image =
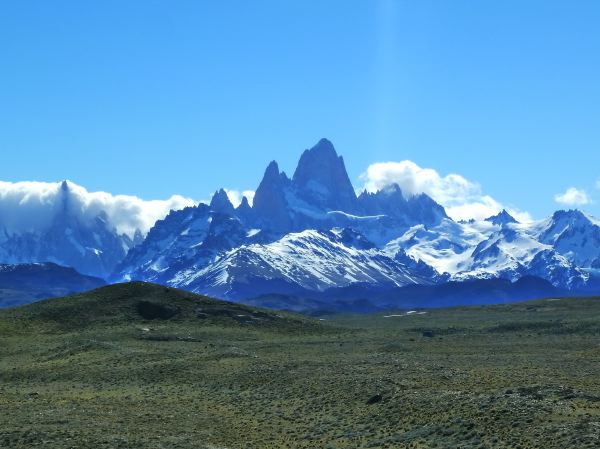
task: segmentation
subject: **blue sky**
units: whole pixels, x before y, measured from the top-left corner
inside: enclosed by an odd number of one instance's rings
[[[255,189],[269,160],[276,159],[290,175],[302,150],[313,145],[320,137],[328,137],[344,157],[351,179],[359,188],[365,181],[358,178],[372,163],[408,160],[444,175],[456,173],[481,186],[481,193],[540,218],[561,206],[554,199],[571,187],[586,192],[590,203],[581,207],[600,216],[600,65],[600,3],[595,1],[402,1],[386,0],[154,1],[50,2],[25,0],[0,4],[0,179],[4,181],[55,181],[68,178],[89,189],[132,194],[148,199],[163,198],[176,194],[203,200],[216,188]]]

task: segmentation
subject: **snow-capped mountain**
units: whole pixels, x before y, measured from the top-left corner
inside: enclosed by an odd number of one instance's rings
[[[572,263],[582,268],[600,269],[600,221],[577,210],[557,211],[552,217],[539,223],[535,229],[538,240],[553,247],[559,253],[565,257]]]
[[[303,153],[293,176],[289,178],[274,161],[269,164],[257,189],[252,206],[245,200],[235,209],[224,190],[217,191],[209,205],[201,205],[172,213],[165,219],[157,222],[142,244],[131,250],[116,274],[116,279],[145,279],[208,294],[234,299],[272,293],[321,292],[334,288],[347,288],[353,285],[394,288],[410,285],[432,284],[446,280],[460,281],[501,278],[515,281],[525,276],[537,276],[560,288],[576,289],[584,286],[599,263],[600,243],[598,221],[579,212],[558,212],[549,219],[534,223],[521,224],[506,211],[482,221],[457,222],[448,217],[444,209],[427,195],[405,196],[398,185],[391,185],[377,192],[363,192],[357,196],[346,172],[344,162],[328,140],[323,139]]]
[[[347,174],[343,161],[329,141],[323,139],[314,147],[303,153],[292,179],[280,171],[276,162],[270,163],[256,192],[252,206],[245,200],[235,210],[224,190],[217,191],[208,206],[203,204],[172,213],[154,226],[143,243],[132,250],[119,267],[116,279],[145,279],[208,294],[235,299],[260,293],[291,292],[301,290],[318,291],[355,284],[368,284],[382,286],[400,286],[414,284],[432,284],[442,277],[425,263],[414,260],[399,250],[392,255],[383,250],[383,243],[400,236],[416,223],[436,224],[447,218],[443,208],[426,195],[405,198],[397,185],[376,193],[363,193],[357,197]]]
[[[69,183],[65,181],[60,187],[60,193],[55,205],[55,211],[51,220],[47,225],[37,229],[23,229],[19,231],[9,231],[3,222],[7,217],[0,216],[0,263],[13,264],[40,262],[50,262],[75,268],[79,273],[106,278],[110,274],[133,246],[142,239],[141,233],[136,234],[133,239],[123,234],[119,234],[109,223],[104,211],[89,219],[82,219],[72,203]]]
[[[439,225],[429,228],[420,225],[412,228],[401,237],[385,245],[389,254],[401,249],[417,260],[421,260],[432,266],[440,273],[448,273],[453,280],[504,278],[514,281],[524,276],[536,276],[547,280],[557,287],[573,289],[585,286],[595,268],[600,252],[599,226],[595,220],[577,211],[559,211],[548,219],[533,223],[519,224],[506,210],[481,222],[472,221],[459,223],[444,219]]]
[[[375,289],[391,297],[413,291],[414,286],[451,282],[480,281],[499,279],[512,281],[539,278],[535,285],[550,285],[558,291],[574,291],[600,285],[600,221],[579,211],[559,211],[547,219],[531,223],[520,223],[506,211],[480,221],[453,221],[446,213],[444,208],[427,195],[406,195],[398,185],[391,184],[375,192],[364,191],[357,195],[348,176],[343,159],[328,140],[322,139],[314,147],[303,152],[292,178],[281,171],[275,160],[268,165],[251,204],[245,196],[238,207],[234,207],[224,189],[216,191],[210,203],[171,211],[164,219],[156,221],[144,239],[139,231],[133,238],[118,232],[102,210],[83,219],[72,199],[69,184],[63,182],[51,221],[35,229],[7,230],[5,217],[0,216],[0,263],[53,262],[76,268],[79,272],[103,277],[112,281],[146,280],[231,299],[242,299],[270,294],[303,295],[312,292],[321,299],[341,294],[348,298],[362,299]]]
[[[381,252],[360,235],[345,229],[332,231],[307,230],[288,234],[276,241],[264,244],[258,243],[242,245],[225,252],[213,262],[205,266],[192,266],[180,271],[169,281],[171,285],[190,290],[227,298],[238,299],[265,293],[295,293],[302,290],[319,291],[356,284],[368,284],[391,287],[418,284],[430,285],[437,280],[437,274],[426,265],[412,261],[408,263],[400,257],[392,258]]]

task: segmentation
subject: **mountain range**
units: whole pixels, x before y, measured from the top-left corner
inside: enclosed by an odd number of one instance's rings
[[[501,280],[513,283],[523,278],[538,279],[543,291],[578,292],[597,288],[600,271],[600,221],[578,210],[558,211],[547,219],[530,223],[520,223],[506,211],[482,221],[455,221],[449,217],[443,207],[426,194],[408,195],[395,183],[377,191],[356,193],[348,176],[343,159],[328,140],[322,139],[313,147],[303,152],[292,177],[281,171],[274,160],[268,165],[251,204],[245,196],[239,206],[234,207],[223,188],[215,192],[211,202],[170,212],[164,219],[157,221],[145,237],[138,232],[134,238],[118,234],[102,214],[82,224],[70,210],[68,183],[62,185],[62,204],[50,226],[42,232],[0,233],[0,263],[51,262],[73,267],[84,274],[99,276],[111,282],[134,280],[150,281],[226,299],[248,301],[280,295],[329,301],[338,294],[352,300],[375,296],[401,295],[399,289],[422,287],[433,292],[440,285]]]
[[[0,308],[21,305],[44,299],[68,295],[101,287],[107,284],[102,279],[90,276],[82,275],[72,268],[60,266],[52,263],[34,263],[30,264],[0,264]]]

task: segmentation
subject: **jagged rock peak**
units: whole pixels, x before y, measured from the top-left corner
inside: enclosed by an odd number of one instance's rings
[[[286,174],[282,171],[280,172],[277,162],[273,160],[269,164],[266,169],[261,182],[257,191],[263,186],[272,185],[285,185],[289,183],[289,179]]]
[[[437,224],[444,218],[448,218],[443,207],[426,194],[419,194],[411,196],[407,199],[404,195],[400,187],[397,183],[393,183],[375,192],[363,191],[359,197],[358,202],[361,212],[366,215],[386,215],[402,221],[408,224],[420,223],[429,226]]]
[[[490,222],[493,224],[498,225],[503,225],[511,223],[518,223],[518,221],[508,212],[504,209],[496,215],[486,218],[485,221]]]
[[[255,193],[252,207],[253,213],[259,221],[258,226],[275,229],[284,230],[288,230],[291,224],[291,220],[287,210],[287,202],[285,196],[286,189],[289,187],[290,181],[284,172],[280,172],[276,161],[272,161],[268,166],[262,179]]]
[[[402,194],[402,190],[398,184],[397,183],[393,183],[387,186],[382,189],[381,190],[389,194],[398,194],[398,193]]]
[[[280,173],[278,165],[278,163],[274,160],[269,163],[269,164],[266,169],[265,172],[263,179],[272,179],[279,178]]]
[[[325,138],[322,138],[311,148],[304,151],[300,162],[302,162],[302,158],[306,158],[311,157],[317,158],[321,160],[326,160],[343,159],[337,153],[332,142]]]
[[[249,203],[247,196],[243,196],[240,204],[235,210],[235,214],[243,223],[248,224],[252,221],[253,215],[253,210]]]
[[[380,197],[382,198],[397,197],[405,200],[402,190],[397,183],[392,183],[380,189],[375,192],[369,192],[365,190],[361,193],[360,197]]]
[[[351,212],[356,210],[356,195],[347,173],[343,158],[337,154],[332,143],[326,139],[321,139],[315,146],[303,152],[292,179],[293,184],[300,197],[315,205],[332,210],[340,210]]]
[[[233,214],[234,208],[225,190],[220,188],[213,196],[210,204],[210,208],[215,212],[227,214]]]
[[[312,181],[320,182],[327,185],[331,179],[327,179],[327,175],[331,175],[334,172],[342,171],[342,173],[335,173],[347,176],[342,156],[338,156],[332,143],[326,139],[321,139],[317,144],[310,149],[305,150],[301,156],[296,169],[292,178],[295,185],[302,186],[307,184]]]
[[[243,196],[240,204],[237,209],[240,210],[246,210],[250,209],[250,207],[249,202],[246,196]]]
[[[59,196],[58,195],[59,201],[59,205],[60,209],[57,209],[60,211],[59,216],[64,216],[68,215],[70,208],[70,189],[68,180],[64,180],[60,185]]]

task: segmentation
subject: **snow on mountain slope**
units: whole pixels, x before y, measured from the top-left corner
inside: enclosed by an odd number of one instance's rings
[[[576,210],[558,211],[551,217],[536,224],[531,230],[538,240],[552,246],[556,251],[564,256],[571,262],[579,267],[586,268],[600,269],[600,222],[594,218],[582,212]]]
[[[165,219],[158,221],[150,231],[145,240],[139,245],[131,250],[117,268],[118,276],[115,280],[144,279],[150,281],[159,281],[161,274],[170,268],[177,260],[192,257],[195,250],[203,242],[207,235],[211,220],[210,208],[206,205],[201,204],[196,207],[190,207],[177,211],[171,211]]]
[[[387,243],[385,247],[386,252],[393,255],[402,250],[415,259],[423,261],[434,268],[440,273],[448,273],[453,274],[463,271],[470,263],[473,249],[481,242],[485,240],[495,227],[489,223],[484,222],[458,223],[448,218],[442,220],[439,225],[429,228],[423,225],[418,225],[411,228],[402,236]]]
[[[454,278],[461,279],[495,277],[506,278],[514,281],[526,275],[534,275],[547,280],[556,286],[570,288],[583,285],[587,279],[587,275],[581,270],[576,267],[566,258],[560,254],[551,246],[540,242],[531,235],[531,227],[515,223],[505,225],[499,230],[493,233],[476,247],[471,256],[471,263],[464,272],[458,272]]]
[[[436,280],[435,272],[425,265],[420,265],[420,272],[416,269],[417,265],[410,267],[377,249],[360,235],[348,230],[337,230],[330,232],[308,230],[297,233],[291,233],[272,243],[243,245],[228,252],[206,267],[191,267],[178,273],[169,281],[169,285],[207,294],[212,294],[234,299],[243,296],[245,292],[250,291],[254,294],[265,292],[273,292],[272,288],[280,289],[287,287],[290,292],[299,289],[322,291],[328,288],[345,286],[357,283],[364,283],[381,286],[400,286],[414,284],[430,284]]]
[[[556,286],[572,288],[584,284],[588,278],[587,274],[550,242],[544,243],[540,236],[552,226],[548,220],[527,224],[519,223],[505,212],[481,222],[470,221],[458,223],[448,219],[434,227],[416,226],[407,231],[403,236],[388,243],[385,249],[390,255],[401,249],[417,260],[421,260],[433,267],[440,273],[449,273],[454,280],[501,278],[516,280],[525,275],[536,275],[551,282]]]
[[[264,236],[260,229],[247,229],[238,218],[227,214],[216,212],[206,205],[202,204],[196,207],[187,208],[180,211],[172,212],[164,220],[158,221],[143,243],[131,251],[117,269],[117,275],[112,277],[114,281],[137,279],[167,283],[181,270],[190,266],[203,267],[213,262],[222,253],[242,244],[260,241]]]

